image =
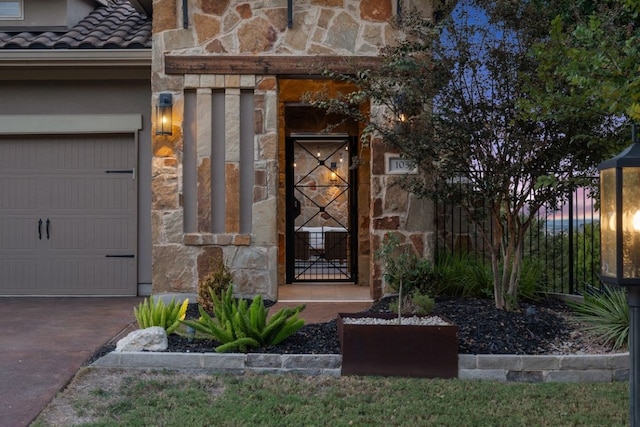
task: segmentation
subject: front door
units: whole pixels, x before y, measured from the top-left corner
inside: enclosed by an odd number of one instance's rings
[[[287,166],[286,187],[287,209],[286,223],[287,231],[287,262],[286,275],[287,283],[304,282],[356,282],[357,236],[354,232],[357,219],[355,185],[356,175],[351,156],[355,148],[355,138],[344,135],[293,135],[286,140],[286,162]]]

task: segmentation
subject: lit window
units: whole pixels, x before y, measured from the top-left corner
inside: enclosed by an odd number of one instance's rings
[[[23,9],[22,0],[16,1],[10,1],[0,0],[0,19],[23,19]]]

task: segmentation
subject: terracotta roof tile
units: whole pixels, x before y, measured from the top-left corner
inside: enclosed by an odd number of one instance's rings
[[[41,32],[0,32],[0,49],[151,49],[152,26],[150,18],[137,12],[129,2],[124,0],[115,0],[108,6],[98,8],[72,28],[67,31],[55,32],[51,31]]]

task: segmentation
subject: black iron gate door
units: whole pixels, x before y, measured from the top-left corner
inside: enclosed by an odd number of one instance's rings
[[[356,147],[354,138],[343,135],[293,135],[286,140],[286,162],[287,166],[286,185],[287,212],[286,219],[286,256],[287,260],[286,275],[287,283],[300,282],[356,282],[356,257],[357,240],[354,232],[357,219],[356,202],[356,174],[355,168],[351,168],[351,155]]]

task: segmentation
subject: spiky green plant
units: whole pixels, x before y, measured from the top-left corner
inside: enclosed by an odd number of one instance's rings
[[[628,344],[630,325],[629,310],[625,291],[622,289],[615,289],[608,287],[604,287],[603,293],[594,295],[585,295],[583,302],[577,303],[570,303],[576,312],[578,318],[587,323],[586,329],[607,342],[612,343],[614,349],[622,348]]]
[[[162,299],[158,299],[158,301],[154,301],[153,296],[143,301],[138,307],[134,307],[134,314],[140,328],[146,328],[156,326],[162,327],[168,335],[173,333],[180,325],[180,321],[185,318],[189,300],[185,299],[182,304],[178,304],[173,298],[168,305],[165,305]]]
[[[298,318],[298,314],[305,308],[305,304],[294,308],[284,307],[269,318],[269,314],[260,295],[255,296],[249,307],[246,300],[233,298],[233,288],[229,287],[221,297],[212,292],[214,318],[210,316],[204,308],[199,307],[200,316],[199,320],[182,320],[183,323],[221,343],[214,351],[219,352],[244,351],[251,347],[256,348],[268,345],[276,345],[300,329],[304,324],[304,320]]]

